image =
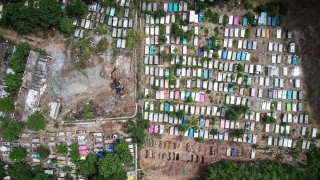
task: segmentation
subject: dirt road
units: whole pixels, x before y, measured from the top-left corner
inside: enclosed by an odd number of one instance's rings
[[[4,38],[17,43],[24,42],[26,42],[31,45],[32,48],[42,48],[51,44],[56,44],[57,46],[57,48],[61,48],[64,49],[64,39],[62,35],[60,33],[56,32],[56,35],[53,37],[49,37],[46,39],[40,38],[33,35],[20,35],[15,32],[15,31],[7,29],[1,28],[0,29],[0,36],[1,34]]]

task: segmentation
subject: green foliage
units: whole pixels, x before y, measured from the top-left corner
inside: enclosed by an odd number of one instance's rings
[[[166,43],[167,39],[166,36],[162,35],[159,35],[159,39],[158,39],[160,44],[162,44]]]
[[[228,16],[226,15],[223,16],[223,21],[222,23],[225,27],[227,25],[228,21]]]
[[[38,112],[38,113],[33,114],[28,117],[27,124],[27,128],[30,130],[37,131],[46,129],[45,128],[47,123],[43,114]]]
[[[179,110],[177,113],[176,111],[176,115],[179,119],[183,119],[185,115],[185,111],[183,109]]]
[[[142,114],[141,111],[141,107],[138,107],[137,120],[137,124],[131,119],[129,119],[127,123],[128,125],[128,133],[132,133],[132,138],[134,142],[136,142],[139,147],[140,147],[144,144],[145,140],[145,130],[149,128],[150,126],[150,121],[148,120],[143,120]]]
[[[15,120],[9,119],[5,119],[1,118],[1,127],[3,134],[4,139],[8,141],[15,141],[19,139],[19,137],[21,130],[22,127],[20,123]]]
[[[59,23],[59,27],[60,31],[68,37],[73,33],[73,27],[72,20],[68,18],[64,17],[63,19],[62,17]]]
[[[112,179],[115,177],[117,177],[117,179],[121,179],[121,177],[125,177],[126,175],[123,167],[120,162],[122,162],[121,161],[117,155],[113,154],[109,155],[107,155],[102,158],[99,163],[99,173],[106,179]]]
[[[89,177],[93,175],[97,172],[96,167],[97,160],[94,154],[89,154],[86,159],[85,161],[80,161],[79,163],[78,170],[80,174],[86,176],[84,177]]]
[[[0,111],[5,112],[13,112],[15,108],[14,103],[14,102],[13,98],[9,97],[5,97],[7,98],[0,98]]]
[[[4,168],[5,164],[1,161],[0,162],[0,179],[3,179],[5,176],[5,169]]]
[[[245,38],[249,39],[251,35],[251,30],[252,29],[248,28],[246,29],[245,30]]]
[[[47,30],[57,25],[60,19],[60,7],[58,1],[44,0],[40,0],[38,8],[32,5],[24,6],[24,3],[14,3],[6,4],[6,7],[4,9],[3,17],[1,21],[1,24],[9,27],[21,34],[28,34],[35,31],[38,27],[43,30]]]
[[[190,97],[189,95],[185,101],[186,102],[193,102],[192,96],[190,94]]]
[[[28,180],[32,179],[32,174],[30,166],[26,163],[24,162],[16,162],[12,164],[9,164],[8,171],[7,169],[8,175],[12,178],[10,179],[17,180]]]
[[[204,138],[200,137],[198,139],[197,137],[197,141],[200,143],[203,143],[204,142]]]
[[[102,52],[106,50],[109,46],[109,43],[107,39],[105,38],[102,39],[98,42],[96,52]]]
[[[6,91],[8,91],[9,92],[11,96],[15,96],[19,90],[20,86],[21,86],[22,82],[23,73],[25,68],[26,59],[28,55],[30,50],[30,46],[26,43],[21,43],[16,46],[16,50],[13,55],[9,58],[8,63],[8,68],[11,68],[14,72],[14,74],[7,74],[4,79],[6,86]]]
[[[247,10],[254,8],[253,7],[253,5],[250,1],[246,0],[243,2],[244,9]]]
[[[66,143],[62,142],[61,143],[57,145],[57,151],[59,155],[67,155],[68,153],[68,145]]]
[[[140,41],[144,40],[144,33],[141,31],[134,31],[130,29],[127,32],[126,43],[128,48],[132,50],[138,47],[139,43],[137,42],[142,42]]]
[[[217,134],[218,132],[218,130],[213,128],[213,129],[210,130],[210,134],[213,135]]]
[[[23,75],[21,74],[7,74],[4,79],[4,80],[6,84],[6,90],[11,94],[9,95],[13,96],[17,94],[20,87],[22,83],[22,79]]]
[[[226,119],[233,121],[234,121],[239,119],[241,114],[244,114],[248,112],[249,108],[246,106],[240,105],[236,105],[238,106],[233,106],[229,108],[228,109],[226,112]]]
[[[244,68],[242,64],[237,64],[237,70],[239,73],[244,72]]]
[[[80,156],[78,143],[72,143],[70,149],[70,156],[71,160],[73,163],[77,163],[80,159]]]
[[[40,154],[40,158],[43,159],[47,159],[48,158],[50,154],[50,150],[46,147],[42,145],[39,145],[41,146],[37,148],[37,152]]]
[[[80,18],[86,13],[87,9],[87,5],[81,0],[74,0],[70,1],[67,1],[66,10],[67,15],[72,18]]]
[[[210,120],[211,125],[214,125],[216,121],[217,117],[216,119],[216,116],[212,116],[211,115]]]
[[[207,10],[204,14],[205,18],[209,20],[209,22],[211,22],[217,24],[219,21],[219,14],[215,12],[213,12],[213,11],[209,9],[210,10]]]
[[[149,12],[145,12],[151,15],[152,17],[157,18],[165,17],[166,16],[166,12],[163,10],[156,10],[158,11]]]
[[[185,33],[178,23],[173,23],[171,28],[172,32],[173,35],[177,37],[181,37],[179,38],[185,37],[187,41],[190,41],[192,38],[194,34],[194,31],[192,30],[187,30]]]
[[[114,153],[118,155],[119,158],[121,163],[126,164],[131,164],[133,162],[133,158],[129,150],[127,141],[123,140],[120,140],[120,141],[116,143],[114,149]]]
[[[181,124],[180,124],[178,128],[179,131],[181,132],[185,132],[190,128],[188,126]]]
[[[9,159],[13,161],[21,161],[26,158],[27,154],[27,152],[26,148],[24,148],[20,146],[17,147],[13,149],[12,150],[9,155]]]
[[[287,164],[281,164],[275,161],[263,160],[265,161],[245,162],[235,162],[224,160],[213,164],[213,165],[206,168],[203,173],[203,177],[207,180],[224,179],[230,179],[231,176],[234,179],[266,179],[264,180],[271,179],[300,179],[303,174],[300,169]]]
[[[248,22],[248,24],[253,25],[254,23],[254,18],[255,20],[254,14],[250,11],[249,11],[243,16],[247,18]]]
[[[231,131],[230,135],[234,137],[239,138],[243,137],[243,136],[245,132],[245,130],[243,129],[235,129]]]
[[[276,123],[276,119],[272,116],[266,115],[265,119],[265,123],[269,124],[270,123]]]

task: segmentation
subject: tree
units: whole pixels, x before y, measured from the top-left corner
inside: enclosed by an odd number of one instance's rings
[[[120,163],[121,161],[117,155],[113,154],[109,155],[107,155],[103,157],[100,161],[99,166],[99,171],[100,175],[101,175],[107,179],[113,179],[112,177],[124,177],[125,173],[123,166]],[[117,178],[119,179],[121,178]]]
[[[177,112],[176,111],[176,115],[179,119],[183,119],[185,116],[185,110],[182,109],[180,110]]]
[[[44,173],[44,169],[39,165],[35,166],[33,166],[33,168],[32,172],[34,176],[32,180],[57,180],[57,177],[56,176],[52,176]]]
[[[73,163],[77,163],[80,158],[79,148],[78,143],[72,143],[70,149],[70,156],[71,160]]]
[[[21,161],[26,158],[27,154],[27,152],[26,148],[24,148],[20,146],[17,147],[13,149],[12,150],[9,155],[9,159],[13,161]]]
[[[68,153],[68,145],[66,143],[60,142],[62,143],[58,144],[57,148],[58,154],[63,155],[67,155]]]
[[[287,164],[282,164],[275,161],[265,160],[261,161],[247,162],[235,162],[224,160],[213,164],[205,168],[203,172],[202,177],[207,180],[224,179],[230,179],[231,176],[234,179],[306,179],[301,177],[305,175],[301,168],[297,167]],[[311,173],[317,178],[319,176],[315,175],[320,172],[315,171]],[[314,179],[308,175],[308,179]]]
[[[8,169],[7,171],[9,176],[14,180],[28,180],[32,179],[32,174],[30,166],[26,163],[22,162],[16,162],[12,164],[9,164]]]
[[[14,102],[13,98],[9,97],[4,97],[6,98],[0,98],[0,111],[5,112],[13,112],[15,108],[14,103]]]
[[[243,65],[239,64],[237,66],[237,71],[239,72],[243,72],[244,70],[244,69]]]
[[[34,15],[38,18],[38,22],[40,23],[40,28],[41,26],[44,30],[48,30],[48,29],[57,25],[58,25],[60,18],[61,13],[60,6],[58,2],[59,1],[46,0],[42,0],[40,1],[39,2],[39,8],[36,10]]]
[[[272,116],[266,115],[265,120],[266,123],[276,123],[276,119]]]
[[[96,172],[96,164],[97,160],[94,154],[89,154],[86,159],[85,161],[80,161],[78,168],[78,170],[80,174],[86,176],[84,177],[89,177],[95,174]]]
[[[230,135],[231,133],[231,136],[238,138],[244,137],[243,136],[245,132],[245,130],[243,129],[233,129],[235,130],[231,131]]]
[[[255,17],[253,13],[250,11],[249,11],[243,16],[246,18],[247,18],[249,24],[252,25],[254,24]]]
[[[119,158],[121,163],[126,164],[131,164],[133,162],[133,158],[129,150],[127,141],[123,140],[121,140],[115,144],[114,148],[114,152]]]
[[[48,158],[50,154],[50,150],[46,147],[42,145],[39,145],[41,146],[37,148],[37,152],[39,153],[41,159],[47,159]]]
[[[43,115],[43,114],[38,112],[38,113],[33,114],[28,117],[27,124],[27,128],[34,131],[44,130],[46,126],[46,121]]]
[[[188,126],[181,124],[180,124],[178,128],[179,131],[182,132],[186,132],[188,130]]]
[[[144,140],[146,135],[145,135],[144,131],[145,129],[141,127],[138,127],[134,129],[133,132],[134,136],[133,137],[133,141],[137,143],[140,148],[144,143],[145,142]]]
[[[7,90],[10,94],[12,96],[16,95],[22,83],[22,74],[7,74],[4,79],[6,86],[6,92]]]
[[[1,119],[1,128],[3,132],[4,139],[8,141],[15,141],[19,139],[19,137],[21,130],[21,124],[14,120],[10,119]]]
[[[86,13],[87,9],[87,5],[81,0],[78,0],[74,1],[68,1],[67,7],[66,8],[66,12],[69,17],[74,18],[80,18]]]
[[[61,32],[67,36],[70,36],[73,32],[73,27],[72,20],[68,18],[64,17],[63,19],[62,17],[59,23],[59,28]]]
[[[217,129],[214,129],[214,128],[210,130],[210,134],[213,135],[217,134],[218,133]]]
[[[5,173],[5,169],[4,168],[5,164],[1,161],[0,162],[0,179],[3,179],[4,178],[6,174]]]

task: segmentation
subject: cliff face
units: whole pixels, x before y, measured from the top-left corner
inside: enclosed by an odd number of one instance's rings
[[[295,36],[299,39],[299,43],[300,47],[299,52],[301,52],[303,72],[306,94],[305,99],[309,106],[309,110],[312,114],[314,119],[320,124],[320,32],[320,0],[307,0],[303,1],[299,0],[283,0],[288,6],[289,11],[287,16],[281,20],[283,21],[284,28],[293,30]]]

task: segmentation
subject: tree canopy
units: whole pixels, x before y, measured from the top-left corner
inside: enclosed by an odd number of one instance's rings
[[[229,107],[227,111],[226,112],[226,118],[229,120],[234,121],[239,119],[241,114],[244,114],[248,112],[249,108],[246,106],[240,105],[235,106]]]
[[[74,0],[72,1],[68,1],[68,3],[66,7],[66,11],[68,16],[74,18],[81,18],[84,13],[86,12],[87,8],[86,4],[81,0]]]
[[[24,1],[12,1],[4,6],[3,15],[0,24],[3,26],[14,30],[21,34],[25,34],[36,33],[40,30],[45,32],[51,29],[56,28],[60,30],[66,34],[71,34],[72,28],[70,25],[71,18],[80,18],[86,11],[87,7],[85,3],[81,0],[68,1],[66,7],[66,13],[61,12],[61,6],[58,1],[46,0],[40,0],[36,5],[34,1],[29,1],[29,5],[26,7]]]
[[[44,130],[46,126],[46,122],[47,123],[45,119],[43,114],[38,112],[38,113],[33,114],[28,117],[27,126],[28,129],[35,131]]]
[[[80,174],[86,176],[84,177],[89,177],[95,174],[96,174],[97,170],[96,169],[97,158],[93,154],[89,154],[86,159],[85,161],[80,161],[79,163],[78,170]]]
[[[3,132],[4,139],[8,141],[15,141],[19,139],[19,137],[21,130],[22,127],[20,123],[14,120],[10,119],[2,118],[1,121],[1,128]]]
[[[126,164],[131,164],[133,162],[133,158],[129,150],[127,141],[123,140],[121,140],[115,144],[114,149],[114,153],[118,155],[121,162],[121,163]]]
[[[13,161],[21,161],[26,158],[27,154],[27,152],[26,148],[24,148],[20,146],[17,147],[11,150],[10,154],[9,155],[9,159]]]
[[[32,174],[30,166],[26,163],[22,162],[16,162],[12,164],[9,164],[8,171],[7,169],[8,175],[12,178],[10,179],[17,180],[28,180],[32,179]]]
[[[14,111],[15,107],[14,105],[14,101],[13,98],[9,97],[5,97],[7,98],[0,98],[0,111],[5,112],[10,112]]]
[[[48,158],[50,154],[50,150],[46,147],[42,145],[39,145],[41,146],[37,148],[37,152],[40,154],[40,158],[43,159],[47,159]]]
[[[71,148],[70,152],[70,156],[71,160],[73,163],[77,163],[80,158],[79,148],[78,143],[72,143],[70,148]]]
[[[5,176],[5,169],[4,168],[5,164],[1,161],[0,162],[0,179],[3,179]]]
[[[61,19],[59,23],[59,27],[60,31],[66,35],[66,36],[70,36],[73,32],[73,27],[72,20],[68,18],[65,17],[61,18]]]
[[[26,43],[21,43],[16,46],[16,50],[10,58],[9,57],[8,64],[8,68],[10,68],[12,69],[14,73],[7,74],[4,79],[6,86],[6,91],[8,91],[10,95],[11,96],[15,96],[17,93],[22,83],[22,77],[25,69],[26,63],[26,59],[28,55],[30,50],[30,46]]]
[[[271,179],[299,179],[301,173],[300,169],[294,167],[290,165],[277,163],[279,162],[264,160],[265,161],[245,162],[238,162],[240,163],[224,160],[220,161],[205,169],[203,175],[207,180],[226,179],[230,179],[231,176],[233,180],[234,179],[266,179],[264,180]]]
[[[68,145],[66,143],[62,142],[61,143],[57,145],[57,150],[58,154],[63,155],[67,155],[68,153]]]
[[[99,166],[99,173],[103,176],[108,179],[114,179],[111,177],[121,177],[125,176],[125,172],[123,166],[121,165],[121,161],[117,155],[113,154],[109,155],[107,155],[103,157],[100,161]]]

